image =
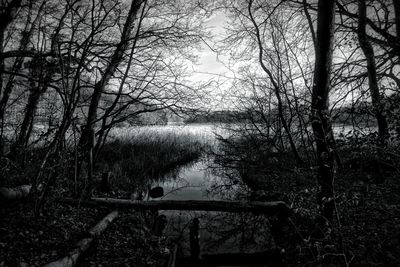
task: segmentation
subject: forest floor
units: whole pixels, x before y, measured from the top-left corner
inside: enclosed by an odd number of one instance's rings
[[[0,203],[0,266],[40,266],[63,257],[67,255],[79,240],[87,236],[87,231],[112,211],[104,208],[95,208],[75,207],[55,202],[54,197],[71,197],[83,185],[74,182],[71,161],[65,161],[60,170],[61,174],[52,190],[51,196],[47,200],[39,215],[33,216],[34,206],[32,202],[26,201],[11,203]],[[107,196],[126,199],[145,195],[153,179],[158,179],[186,164],[197,159],[202,155],[204,147],[197,140],[187,135],[171,134],[160,136],[155,134],[151,136],[143,134],[135,138],[117,140],[106,144],[98,158],[95,175],[96,181],[95,187],[99,188],[102,171],[112,173],[110,180],[111,191]],[[169,255],[167,239],[154,236],[152,228],[154,221],[153,215],[145,212],[129,212],[125,211],[119,215],[100,237],[95,245],[96,249],[90,249],[80,264],[82,266],[163,266]],[[30,184],[28,177],[34,177],[40,163],[41,150],[26,154],[36,157],[27,159],[24,166],[17,166],[8,159],[2,158],[0,186],[12,187],[22,184]],[[94,195],[99,196],[105,196],[95,190]]]
[[[398,176],[387,177],[384,182],[367,184],[354,183],[350,184],[351,173],[342,173],[337,183],[338,201],[338,211],[341,223],[341,230],[343,237],[344,249],[354,255],[354,261],[355,265],[364,266],[400,266],[400,180]]]
[[[329,242],[312,241],[312,237],[303,234],[304,242],[299,243],[298,252],[310,250],[312,254],[306,253],[293,260],[302,265],[315,265],[326,257],[330,258],[328,263],[338,266],[344,265],[344,254],[350,266],[400,266],[400,180],[395,177],[389,177],[382,183],[377,183],[366,184],[352,180],[355,174],[350,171],[342,171],[337,174],[337,207],[341,225],[335,224],[333,231],[337,233],[335,238],[329,241],[337,247],[337,241],[341,238],[343,247],[342,251],[327,251]],[[77,241],[84,237],[84,233],[112,210],[104,208],[96,208],[74,207],[54,202],[50,202],[38,217],[32,215],[33,205],[28,202],[22,202],[7,206],[3,206],[0,210],[0,266],[42,266],[63,256],[67,255]],[[148,214],[137,212],[124,212],[109,227],[96,243],[96,248],[89,251],[79,266],[162,266],[168,259],[168,245],[165,239],[153,236]],[[286,199],[299,214],[307,215],[313,213],[315,208],[314,200],[315,192],[302,183],[298,181],[285,185],[295,193]],[[259,191],[263,188],[263,184],[259,183]],[[303,228],[302,224],[296,227]]]
[[[39,216],[32,215],[33,204],[25,201],[8,206],[2,206],[0,210],[0,266],[41,266],[66,256],[74,247],[79,240],[86,237],[86,232],[112,210],[105,208],[89,208],[72,206],[54,202],[47,204]],[[144,212],[126,211],[121,213],[95,243],[95,248],[91,248],[80,263],[80,266],[163,266],[168,259],[169,255],[166,239],[153,236],[150,219],[152,215]]]

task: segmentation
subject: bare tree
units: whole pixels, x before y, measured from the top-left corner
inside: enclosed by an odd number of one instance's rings
[[[14,0],[10,2],[1,0],[0,5],[0,18],[1,16],[0,25],[0,94],[2,97],[0,101],[0,119],[1,127],[0,132],[1,130],[0,137],[0,149],[3,154],[3,141],[4,115],[5,105],[3,104],[4,100],[4,94],[7,99],[7,91],[10,86],[8,83],[3,93],[3,83],[5,66],[4,65],[4,50],[5,46],[4,41],[7,28],[9,25],[15,18],[16,13],[18,12],[21,6],[22,0]],[[24,41],[30,40],[28,35]],[[27,20],[26,27],[28,27],[29,23]],[[25,44],[21,39],[21,45]],[[16,67],[18,67],[17,62],[16,63]],[[28,15],[28,20],[30,18]]]
[[[358,36],[360,46],[366,58],[367,64],[369,87],[369,89],[372,101],[373,109],[378,125],[378,130],[380,142],[381,145],[384,145],[388,135],[388,127],[387,123],[386,118],[383,114],[383,105],[379,88],[376,67],[374,50],[367,37],[366,30],[366,22],[367,18],[366,11],[366,5],[365,0],[358,0],[359,13]]]
[[[250,0],[248,5],[248,9],[249,15],[255,29],[255,33],[257,40],[259,52],[259,62],[263,70],[268,76],[273,86],[274,90],[278,103],[278,110],[280,119],[283,127],[287,136],[293,153],[299,165],[304,164],[298,152],[291,133],[288,125],[283,113],[283,102],[280,94],[280,90],[279,86],[274,77],[272,73],[267,67],[264,63],[263,54],[264,50],[261,39],[260,32],[259,28],[254,18],[252,11],[252,5],[254,1]]]
[[[22,0],[13,0],[9,2],[4,0],[0,1],[0,15],[2,19],[0,21],[0,90],[2,89],[3,85],[4,58],[3,56],[4,50],[4,40],[6,31],[8,26],[14,19],[16,14],[19,10],[21,6]]]
[[[318,5],[318,15],[315,64],[314,77],[312,96],[312,126],[317,149],[318,165],[318,182],[320,189],[318,200],[321,210],[321,215],[329,221],[333,220],[334,208],[334,156],[330,132],[329,103],[330,79],[332,59],[334,34],[335,10],[335,0],[319,0]]]
[[[143,2],[142,0],[132,1],[130,9],[127,16],[119,42],[116,47],[110,60],[99,81],[95,84],[87,115],[86,123],[83,129],[79,143],[80,153],[80,159],[78,162],[78,173],[80,172],[82,160],[86,157],[89,163],[89,169],[92,167],[90,162],[92,155],[91,155],[94,142],[94,126],[97,116],[97,112],[101,97],[108,83],[112,77],[123,59],[124,54],[129,45],[132,31],[139,11]],[[89,170],[88,179],[86,187],[86,192],[91,192],[92,180],[91,170]]]
[[[54,58],[57,57],[59,50],[58,51],[61,30],[63,29],[65,19],[71,8],[75,3],[74,2],[70,5],[67,5],[65,10],[58,22],[58,24],[51,36],[50,45],[50,53],[54,57],[47,61],[42,55],[34,56],[31,62],[31,77],[40,81],[37,82],[31,79],[30,83],[31,85],[27,104],[26,104],[24,117],[21,125],[18,138],[14,147],[23,148],[27,146],[31,133],[34,122],[34,117],[41,97],[47,90],[56,72],[59,71],[58,67],[59,67]],[[45,0],[40,8],[39,6],[38,17],[46,1]]]

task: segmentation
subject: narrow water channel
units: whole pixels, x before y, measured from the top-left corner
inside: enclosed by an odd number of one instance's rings
[[[182,251],[187,257],[190,253],[189,240],[189,228],[194,218],[200,219],[200,241],[201,253],[206,254],[248,252],[254,252],[262,250],[266,244],[265,240],[269,240],[269,234],[264,230],[266,225],[266,218],[262,216],[254,216],[250,214],[244,213],[205,212],[201,211],[160,211],[159,214],[167,215],[168,223],[166,230],[166,235],[180,245]],[[220,194],[215,188],[224,183],[224,179],[215,174],[209,166],[211,160],[207,158],[202,159],[183,167],[176,173],[167,177],[157,185],[164,188],[164,197],[159,198],[165,200],[217,200],[224,198],[225,194]]]
[[[207,165],[207,159],[204,158],[189,164],[179,169],[177,173],[166,177],[166,178],[159,186],[164,187],[164,196],[160,199],[167,200],[204,200],[219,199],[219,197],[215,195],[210,194],[212,184],[218,180],[218,177],[213,174],[210,170]]]

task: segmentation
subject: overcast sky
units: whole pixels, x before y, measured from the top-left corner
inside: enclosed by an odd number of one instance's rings
[[[229,87],[234,76],[234,73],[227,67],[228,61],[222,55],[218,56],[217,52],[212,50],[212,48],[214,49],[218,43],[218,39],[222,38],[225,33],[225,26],[227,22],[227,18],[223,12],[219,12],[212,15],[206,24],[211,31],[214,38],[214,42],[210,42],[202,45],[202,50],[198,52],[199,59],[198,64],[193,66],[194,71],[196,72],[192,77],[192,81],[208,81],[212,79],[217,80],[219,85],[216,89],[214,101],[211,105],[213,109],[222,109],[231,108],[229,97]],[[229,79],[229,77],[233,78]]]

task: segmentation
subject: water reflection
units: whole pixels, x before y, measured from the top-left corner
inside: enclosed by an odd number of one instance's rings
[[[270,219],[263,215],[246,213],[203,212],[187,211],[160,211],[159,213],[167,216],[168,220],[166,235],[173,242],[179,243],[184,255],[188,256],[190,252],[189,241],[189,231],[190,225],[194,218],[200,218],[200,245],[202,254],[231,253],[251,253],[263,251],[274,248],[274,243],[270,231]],[[159,199],[166,200],[239,200],[248,201],[251,191],[241,180],[237,168],[228,168],[215,161],[212,153],[204,156],[201,160],[187,165],[165,176],[161,180],[153,182],[152,186],[160,186],[164,188],[165,196]],[[217,139],[211,135],[207,135],[208,141],[212,143],[214,151],[218,149]],[[197,133],[201,131],[198,125]],[[209,127],[207,133],[211,132]]]
[[[160,214],[166,215],[168,219],[168,223],[166,231],[167,236],[172,240],[179,243],[184,254],[188,256],[190,252],[189,243],[189,230],[191,222],[195,218],[199,218],[200,222],[200,239],[201,253],[205,254],[246,252],[247,253],[261,251],[268,247],[271,247],[271,238],[268,228],[269,224],[268,220],[265,216],[246,213],[236,213],[185,211],[160,211]],[[212,157],[205,157],[205,158],[181,168],[178,172],[168,175],[165,180],[156,184],[164,188],[165,196],[160,199],[167,200],[234,200],[243,199],[248,196],[249,190],[245,185],[231,182],[232,180],[221,174],[213,163]]]
[[[213,180],[217,178],[210,172],[207,166],[206,161],[203,159],[201,160],[183,167],[175,174],[169,174],[165,179],[160,185],[164,188],[165,196],[160,199],[167,200],[198,200],[217,199],[215,198],[210,198],[210,195],[208,193],[208,188]]]

